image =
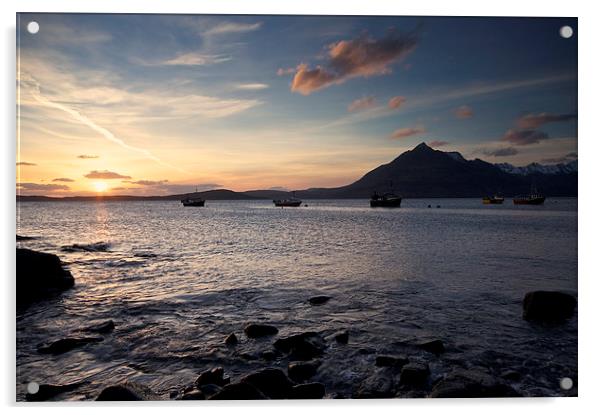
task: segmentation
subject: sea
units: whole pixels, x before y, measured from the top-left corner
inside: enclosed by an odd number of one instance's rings
[[[177,201],[17,202],[17,234],[33,239],[17,242],[17,246],[57,254],[75,277],[75,286],[57,297],[17,309],[16,336],[16,400],[24,400],[28,383],[59,384],[82,382],[81,386],[52,398],[56,400],[93,400],[104,387],[126,380],[140,383],[167,399],[192,383],[201,371],[221,365],[231,380],[258,368],[279,367],[286,371],[288,360],[280,356],[271,362],[261,358],[277,337],[313,330],[327,338],[342,330],[349,330],[349,344],[329,343],[313,381],[324,383],[328,397],[352,397],[362,382],[374,372],[375,355],[407,356],[429,364],[432,383],[459,367],[487,372],[497,377],[514,372],[509,383],[523,396],[577,396],[577,316],[558,325],[541,325],[522,319],[522,298],[531,290],[561,290],[577,294],[577,198],[548,198],[543,206],[514,206],[509,199],[502,205],[483,205],[480,199],[406,199],[398,209],[370,208],[367,200],[307,200],[298,208],[276,208],[271,201],[207,201],[205,207],[184,207]],[[117,328],[103,340],[59,355],[40,354],[37,345],[66,337],[81,336],[82,328],[111,319]],[[243,326],[256,321],[278,327],[278,336],[251,340],[244,335]],[[442,339],[446,350],[439,357],[412,346],[431,339]],[[332,297],[325,305],[313,306],[307,300],[319,294]],[[233,348],[224,346],[224,337],[235,332],[240,344]],[[570,378],[573,386],[567,390],[559,386],[561,379]]]

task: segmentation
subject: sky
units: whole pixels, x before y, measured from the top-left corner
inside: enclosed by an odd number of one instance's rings
[[[18,120],[17,189],[19,194],[61,196],[104,194],[159,195],[223,188],[239,191],[258,189],[297,189],[344,186],[422,142],[442,151],[459,151],[468,159],[478,158],[494,163],[508,162],[518,166],[535,162],[546,164],[569,162],[577,158],[577,20],[572,18],[491,18],[312,16],[19,14],[17,22],[17,100]],[[573,28],[573,37],[566,39],[558,33],[565,24]],[[32,20],[40,25],[35,35],[26,30]]]

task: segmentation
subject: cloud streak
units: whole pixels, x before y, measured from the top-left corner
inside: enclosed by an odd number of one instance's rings
[[[496,157],[505,157],[517,155],[519,152],[518,150],[512,147],[504,147],[506,148],[492,149],[485,149],[481,151],[482,154],[487,156]]]
[[[348,111],[351,112],[368,109],[373,107],[376,105],[376,101],[374,97],[372,96],[368,96],[370,97],[363,97],[353,101],[348,107]]]
[[[30,191],[50,191],[65,190],[69,190],[69,186],[65,185],[53,184],[45,184],[26,182],[24,183],[17,183],[17,188],[21,190]]]
[[[124,175],[106,170],[102,171],[100,171],[94,170],[89,173],[83,176],[89,179],[131,179],[131,176]]]
[[[401,107],[406,101],[406,98],[402,96],[396,96],[391,98],[388,102],[388,107],[391,109],[397,109]]]
[[[517,126],[522,129],[536,129],[544,124],[555,122],[563,122],[573,120],[577,118],[577,114],[552,114],[543,112],[538,114],[528,114],[521,117],[517,121]]]
[[[422,127],[411,127],[409,128],[401,128],[394,131],[390,136],[390,138],[395,139],[401,139],[412,136],[424,133],[427,131]]]
[[[22,162],[17,162],[16,165],[19,166],[37,166],[37,164],[35,163],[20,161]]]
[[[501,140],[515,145],[521,146],[539,143],[541,141],[546,140],[550,138],[547,133],[531,129],[525,130],[519,130],[509,129],[504,135]]]
[[[96,155],[91,155],[81,154],[83,155],[78,155],[77,158],[82,159],[96,159],[100,157]]]
[[[392,72],[391,65],[396,62],[402,60],[415,49],[418,42],[417,36],[413,33],[407,34],[391,30],[384,38],[376,39],[366,36],[348,40],[342,40],[328,45],[328,60],[325,66],[318,66],[311,68],[308,64],[302,63],[298,66],[291,85],[291,91],[306,95],[330,86],[343,83],[350,79],[358,77],[369,77],[388,74]]]
[[[473,112],[472,108],[466,105],[464,105],[455,109],[454,112],[456,118],[463,119],[471,118],[473,116]]]

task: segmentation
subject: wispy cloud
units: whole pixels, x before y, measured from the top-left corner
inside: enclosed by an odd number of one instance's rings
[[[500,141],[508,142],[512,144],[521,146],[538,143],[543,140],[546,140],[550,138],[548,134],[544,132],[531,129],[527,130],[519,130],[509,129],[504,135]]]
[[[34,163],[21,161],[16,163],[17,166],[35,166],[38,164]]]
[[[32,191],[48,191],[69,190],[69,186],[65,185],[53,184],[44,184],[36,183],[27,182],[23,183],[17,183],[17,188],[21,190]]]
[[[125,175],[110,171],[106,170],[102,171],[100,171],[95,170],[83,176],[89,179],[131,179],[131,176]]]
[[[465,119],[470,118],[473,116],[473,112],[472,108],[467,105],[462,105],[454,110],[454,113],[457,118],[461,119]]]
[[[203,34],[207,36],[220,35],[230,34],[235,33],[242,33],[249,32],[257,30],[261,28],[262,24],[261,22],[251,23],[225,22],[223,22],[204,31]]]
[[[77,158],[82,159],[96,159],[100,157],[96,155],[91,155],[81,154],[83,155],[78,155]]]
[[[484,149],[480,151],[480,153],[487,156],[496,157],[505,157],[517,155],[519,152],[518,150],[512,147],[504,147],[506,148],[490,149]]]
[[[406,98],[402,96],[396,96],[391,98],[388,102],[388,107],[391,109],[397,109],[401,107],[406,101]]]
[[[433,148],[441,147],[449,145],[450,143],[446,141],[437,140],[433,140],[428,143],[429,146]]]
[[[73,179],[61,177],[62,178],[56,178],[51,181],[55,182],[74,182],[74,180]]]
[[[577,118],[577,114],[555,114],[547,113],[543,112],[538,114],[528,114],[521,117],[517,120],[517,126],[522,129],[535,129],[539,127],[544,124],[555,122],[561,122],[573,120]]]
[[[401,128],[394,131],[390,136],[390,138],[395,139],[401,139],[412,136],[420,134],[427,132],[426,131],[424,127],[411,127],[407,128]]]
[[[572,152],[560,157],[545,158],[540,161],[543,163],[551,163],[556,164],[565,163],[573,161],[577,159],[577,153],[575,152]]]
[[[328,46],[328,60],[325,66],[318,66],[311,68],[308,64],[302,63],[298,66],[291,85],[291,91],[306,95],[329,86],[343,83],[350,79],[357,77],[368,77],[392,73],[391,65],[395,62],[401,60],[414,50],[418,42],[417,37],[415,33],[406,34],[391,30],[384,38],[376,39],[366,36],[348,40],[344,40],[333,43]]]
[[[168,182],[168,180],[160,180],[156,181],[150,180],[143,180],[131,181],[127,180],[129,181],[124,181],[124,182],[137,185],[144,186],[159,186],[164,184]]]
[[[375,107],[376,106],[376,102],[375,97],[371,96],[366,96],[368,97],[364,97],[354,100],[348,107],[348,111],[351,112],[362,110],[364,110]]]
[[[200,66],[216,64],[226,62],[232,60],[232,57],[228,55],[217,55],[205,54],[197,52],[189,52],[180,54],[172,58],[156,63],[154,64],[166,65],[189,66]]]
[[[237,84],[234,88],[241,90],[261,90],[269,88],[269,85],[264,83],[245,83],[241,84]]]

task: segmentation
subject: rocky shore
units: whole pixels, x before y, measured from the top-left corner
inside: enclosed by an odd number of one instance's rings
[[[101,401],[162,400],[247,400],[251,399],[394,398],[418,398],[517,397],[523,394],[512,385],[522,375],[511,368],[503,370],[482,366],[471,366],[469,362],[460,362],[443,372],[431,370],[454,348],[453,339],[440,338],[399,340],[407,354],[382,354],[375,350],[359,350],[373,366],[371,373],[355,384],[347,394],[330,389],[324,381],[325,376],[336,376],[333,370],[334,363],[330,361],[332,350],[350,348],[355,339],[354,327],[340,327],[336,330],[302,331],[295,333],[276,325],[257,321],[247,323],[225,337],[220,352],[237,359],[255,362],[255,368],[244,373],[230,371],[227,364],[206,364],[192,383],[167,391],[153,391],[144,384],[128,381],[105,385],[91,398]],[[17,249],[17,304],[26,304],[51,298],[74,285],[73,275],[65,269],[57,256],[24,249]],[[526,294],[523,300],[523,318],[539,329],[561,324],[574,315],[577,303],[575,295],[553,291],[534,291]],[[91,322],[89,326],[73,329],[73,336],[51,339],[36,348],[40,355],[57,356],[71,351],[95,347],[109,336],[119,336],[119,321],[104,320]],[[76,390],[87,382],[83,380],[64,384],[41,384],[35,393],[28,393],[25,398],[31,401],[56,399],[66,392]],[[336,296],[320,295],[306,299],[310,307],[321,307],[327,303],[337,301]],[[250,354],[240,348],[243,343],[256,343],[258,352]],[[353,367],[339,367],[340,371],[353,369]]]

